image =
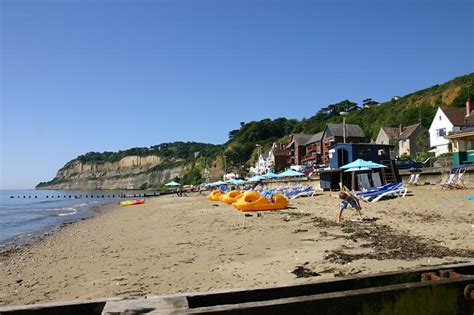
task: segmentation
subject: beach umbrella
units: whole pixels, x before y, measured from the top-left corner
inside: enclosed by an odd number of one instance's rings
[[[269,172],[263,175],[262,176],[266,178],[278,178],[278,175],[272,172]]]
[[[252,177],[248,179],[247,178],[247,182],[255,182],[266,179],[266,178],[260,175],[257,175]]]
[[[237,185],[241,184],[240,183],[240,181],[234,178],[227,180],[226,183]]]
[[[350,168],[343,171],[346,172],[351,172],[364,171],[371,170],[371,168],[365,167],[361,167],[359,168]]]
[[[164,185],[167,186],[171,186],[169,187],[176,186],[180,186],[182,185],[174,181],[172,181]]]
[[[356,168],[367,167],[368,164],[370,164],[366,161],[362,159],[358,159],[354,161],[345,165],[340,167],[342,169],[347,169]]]
[[[387,166],[370,161],[366,161],[362,159],[358,159],[339,168],[343,169],[360,168],[364,167],[372,169],[375,168],[383,168],[387,167]]]
[[[367,162],[366,167],[371,168],[369,169],[380,168],[387,168],[388,166],[381,164],[370,161],[365,161]]]
[[[304,174],[296,171],[292,169],[289,169],[277,175],[279,178],[282,177],[291,177],[304,176]]]

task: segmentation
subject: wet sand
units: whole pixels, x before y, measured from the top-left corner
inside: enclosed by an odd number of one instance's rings
[[[205,196],[195,195],[180,198],[172,196],[149,198],[144,205],[124,207],[113,205],[107,206],[95,217],[68,225],[35,243],[0,255],[0,305],[11,305],[117,297],[153,295],[182,292],[216,290],[301,283],[354,274],[365,274],[428,265],[457,262],[474,262],[474,202],[466,200],[465,196],[474,195],[474,190],[441,191],[437,186],[413,187],[407,197],[362,204],[366,221],[353,223],[350,219],[351,210],[345,210],[343,224],[336,224],[339,201],[325,193],[318,193],[314,197],[298,199],[290,202],[291,209],[253,214],[245,218],[245,226],[242,226],[243,215],[231,206],[206,200]]]

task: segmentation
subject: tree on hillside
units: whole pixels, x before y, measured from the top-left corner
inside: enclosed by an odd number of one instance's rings
[[[294,133],[302,132],[307,133],[316,133],[322,131],[328,122],[337,122],[340,118],[340,112],[352,112],[356,111],[360,109],[357,103],[345,100],[334,104],[331,104],[326,107],[321,108],[315,115],[307,119],[304,119],[298,124],[294,127],[293,132]]]
[[[474,100],[474,84],[471,86],[467,86],[461,89],[459,92],[458,96],[452,101],[451,105],[457,107],[465,107],[466,102],[469,96],[470,97],[472,103]]]
[[[380,103],[376,101],[371,98],[368,98],[363,100],[363,107],[368,108],[366,107],[371,107],[379,105]]]
[[[194,167],[189,170],[189,171],[185,173],[181,181],[182,184],[188,184],[197,185],[201,183],[202,181],[202,177],[201,172],[196,168]]]
[[[238,134],[239,130],[237,129],[233,130],[231,130],[228,134],[229,140],[231,140]]]
[[[417,136],[415,140],[416,144],[416,145],[420,150],[422,152],[427,152],[429,149],[430,148],[429,143],[429,137],[430,137],[428,129],[424,128],[422,128],[422,129]]]
[[[340,112],[345,111],[345,112],[349,112],[354,111],[359,109],[359,106],[355,103],[348,100],[346,100],[333,104],[331,104],[326,107],[321,108],[316,115],[310,118],[311,120],[313,117],[319,117],[324,118],[326,119],[334,116],[338,116]]]

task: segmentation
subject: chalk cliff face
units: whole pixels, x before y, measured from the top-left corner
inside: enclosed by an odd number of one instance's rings
[[[162,183],[169,179],[177,176],[181,176],[184,170],[184,166],[177,161],[174,163],[165,163],[161,157],[152,155],[143,157],[139,156],[127,156],[116,162],[107,162],[103,163],[91,162],[83,163],[78,160],[74,160],[68,163],[58,171],[56,177],[50,182],[38,184],[37,188],[44,189],[74,189],[87,190],[110,189],[142,189],[144,184],[157,183]]]

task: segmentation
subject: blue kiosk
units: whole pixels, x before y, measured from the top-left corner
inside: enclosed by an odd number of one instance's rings
[[[359,143],[337,143],[329,148],[329,165],[330,169],[320,171],[320,185],[323,190],[339,190],[341,184],[351,190],[359,190],[359,184],[356,182],[353,188],[352,173],[345,173],[340,167],[356,160],[361,159],[385,165],[387,167],[374,172],[372,171],[360,172],[370,174],[368,177],[371,185],[374,186],[391,182],[400,182],[401,179],[394,162],[394,145]]]

